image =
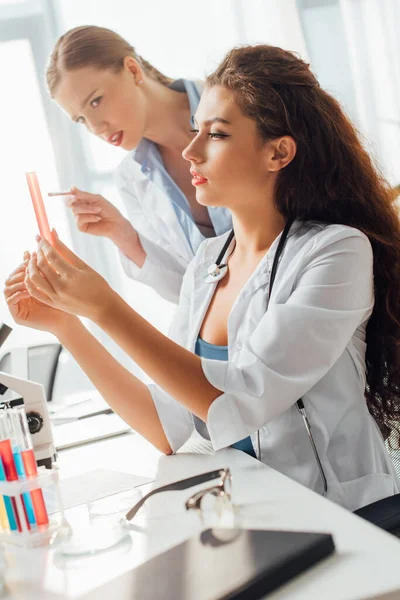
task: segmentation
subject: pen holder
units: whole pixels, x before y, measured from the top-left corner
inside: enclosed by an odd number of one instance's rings
[[[0,542],[9,543],[25,547],[32,547],[45,545],[53,543],[59,535],[69,533],[69,528],[65,518],[58,483],[58,471],[54,469],[50,470],[40,467],[37,475],[23,480],[13,481],[0,481]]]

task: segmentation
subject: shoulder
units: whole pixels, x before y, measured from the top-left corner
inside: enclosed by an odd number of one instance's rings
[[[292,237],[292,244],[301,244],[307,252],[315,252],[325,247],[335,244],[358,247],[367,251],[368,249],[372,252],[371,244],[367,236],[363,232],[356,228],[347,225],[339,224],[333,224],[316,221],[310,221],[306,222],[296,221],[293,226],[294,230]]]
[[[355,281],[360,277],[373,278],[373,251],[368,237],[358,229],[347,225],[316,222],[300,223],[297,230],[294,234],[290,245],[288,244],[289,264],[291,259],[297,268],[298,275],[311,271],[315,266],[321,274],[321,269],[334,276],[352,277]]]

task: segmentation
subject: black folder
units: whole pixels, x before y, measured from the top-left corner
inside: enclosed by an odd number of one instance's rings
[[[124,575],[123,589],[129,590],[127,597],[133,600],[254,600],[263,598],[269,593],[311,567],[334,552],[334,545],[330,534],[242,529],[236,530],[208,529],[200,534],[157,556]],[[112,597],[118,596],[118,582],[112,581],[105,585],[109,589]]]

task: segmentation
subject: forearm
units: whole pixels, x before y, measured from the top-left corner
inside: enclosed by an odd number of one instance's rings
[[[117,294],[113,292],[112,302],[109,303],[110,308],[102,313],[96,320],[97,324],[162,388],[195,415],[206,421],[209,408],[214,400],[221,394],[220,390],[211,385],[204,375],[199,357],[174,342],[157,330],[138,314]]]
[[[147,386],[116,361],[90,333],[77,318],[72,317],[56,334],[64,347],[71,353],[93,384],[113,410],[117,413],[134,429],[165,454],[170,454],[172,451],[164,432],[151,396]]]
[[[125,223],[123,228],[119,228],[115,233],[110,236],[111,241],[117,246],[122,253],[135,263],[138,267],[142,267],[146,258],[146,253],[142,246],[140,239],[136,231],[128,220],[125,218]]]

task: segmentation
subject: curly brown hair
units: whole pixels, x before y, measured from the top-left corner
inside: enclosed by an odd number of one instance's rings
[[[373,250],[374,266],[375,305],[367,327],[366,367],[367,371],[366,398],[369,409],[387,439],[391,430],[397,430],[400,412],[400,363],[398,351],[400,340],[400,222],[393,203],[390,187],[381,175],[364,148],[356,131],[337,100],[320,87],[308,64],[293,53],[273,46],[257,45],[236,48],[229,52],[216,70],[207,79],[207,86],[220,85],[233,91],[238,104],[244,114],[256,122],[261,142],[287,135],[292,136],[297,145],[296,157],[280,172],[276,189],[276,206],[285,218],[343,224],[357,228],[368,237]]]

